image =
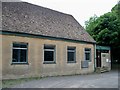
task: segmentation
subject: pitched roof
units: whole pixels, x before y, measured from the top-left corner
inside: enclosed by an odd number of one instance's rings
[[[24,2],[2,2],[2,30],[4,31],[19,32],[31,34],[40,35],[55,37],[69,39],[74,40],[85,41],[94,43],[95,41],[93,39],[84,29],[74,18],[72,15],[65,14],[60,12],[56,11],[46,8],[39,6]]]

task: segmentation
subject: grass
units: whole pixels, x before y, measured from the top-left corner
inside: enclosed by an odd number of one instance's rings
[[[15,79],[6,80],[2,80],[2,88],[10,88],[14,86],[15,85],[21,84],[29,81],[36,80],[40,80],[42,78],[38,77],[30,77],[32,78],[27,78]]]

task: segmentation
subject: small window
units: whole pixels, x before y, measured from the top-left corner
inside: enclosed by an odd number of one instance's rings
[[[90,61],[91,61],[91,49],[89,48],[85,48],[85,60]]]
[[[44,63],[55,63],[55,46],[53,45],[44,45]]]
[[[13,47],[12,58],[12,63],[27,63],[27,53],[28,47],[27,49],[28,45],[29,44],[21,43],[13,43]]]
[[[76,48],[74,47],[67,47],[67,61],[68,63],[75,62],[76,62]]]

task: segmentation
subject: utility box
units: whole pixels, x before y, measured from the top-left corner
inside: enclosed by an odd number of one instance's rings
[[[84,68],[88,68],[89,66],[89,65],[88,61],[81,61],[81,67]]]

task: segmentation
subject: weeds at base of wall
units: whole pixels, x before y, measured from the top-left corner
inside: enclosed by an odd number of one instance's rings
[[[2,88],[11,88],[16,85],[25,83],[31,81],[35,80],[39,80],[47,77],[55,77],[68,76],[81,75],[86,75],[95,74],[99,74],[101,73],[97,73],[93,72],[91,73],[78,74],[66,75],[62,75],[48,76],[36,77],[24,78],[16,79],[2,80]]]
[[[31,78],[26,78],[16,79],[2,80],[2,88],[10,88],[14,86],[15,85],[20,84],[34,80],[40,80],[42,78],[40,77],[29,77]]]
[[[86,73],[84,74],[74,74],[70,75],[72,74],[68,75],[62,75],[48,76],[34,77],[25,78],[13,79],[8,79],[2,80],[2,88],[11,88],[16,85],[20,84],[31,81],[35,80],[39,80],[43,78],[50,77],[54,77],[67,76],[81,75],[85,75],[94,74],[92,73]]]

